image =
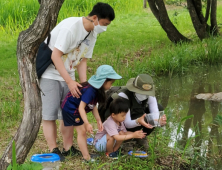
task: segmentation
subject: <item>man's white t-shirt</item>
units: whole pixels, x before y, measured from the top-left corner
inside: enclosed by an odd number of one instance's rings
[[[88,37],[87,37],[85,41],[84,38],[90,33],[86,31],[83,25],[83,17],[70,17],[60,22],[51,32],[51,38],[49,43],[49,47],[52,51],[55,47],[56,48],[64,53],[62,57],[65,67],[67,71],[73,80],[75,80],[75,72],[76,68],[83,58],[92,58],[93,49],[95,45],[97,34],[93,31],[92,30]],[[45,71],[42,76],[42,78],[52,79],[55,80],[64,81],[64,80],[56,69],[54,65],[50,64],[48,68]],[[80,43],[81,43],[80,47],[78,48],[77,48]],[[46,38],[45,43],[48,42]]]

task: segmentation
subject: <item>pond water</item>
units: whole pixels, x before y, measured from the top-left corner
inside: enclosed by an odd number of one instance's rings
[[[156,93],[158,102],[164,106],[168,121],[168,125],[166,128],[167,133],[169,133],[170,139],[168,146],[181,151],[191,156],[195,159],[201,159],[203,160],[198,162],[207,169],[222,169],[222,120],[222,103],[220,102],[199,100],[195,98],[195,95],[201,93],[213,93],[222,92],[222,71],[221,67],[215,66],[203,66],[190,69],[185,74],[172,76],[160,77],[154,79],[157,88]],[[188,119],[189,115],[191,118]]]

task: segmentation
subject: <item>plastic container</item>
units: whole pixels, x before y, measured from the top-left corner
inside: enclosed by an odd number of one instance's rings
[[[164,115],[164,111],[160,111],[159,113],[150,113],[145,115],[145,122],[146,122],[154,127],[161,127],[161,122],[160,121],[163,115]]]
[[[43,168],[42,170],[59,170],[60,164],[60,159],[59,155],[58,155],[54,153],[46,153],[44,154],[36,154],[31,157],[31,161],[33,162],[37,162],[42,164]]]
[[[87,144],[89,145],[93,145],[94,139],[92,138],[87,138]]]

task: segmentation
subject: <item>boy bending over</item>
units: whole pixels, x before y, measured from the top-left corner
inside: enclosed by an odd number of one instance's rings
[[[111,114],[103,124],[104,129],[100,132],[98,131],[95,137],[94,144],[97,151],[101,152],[105,151],[107,156],[111,157],[112,158],[117,158],[121,153],[119,152],[119,148],[124,140],[128,140],[134,138],[144,138],[146,134],[141,130],[133,132],[127,132],[127,131],[123,123],[126,117],[126,113],[128,112],[129,108],[128,104],[124,100],[123,98],[118,98],[114,100],[113,100],[110,105],[110,112]]]

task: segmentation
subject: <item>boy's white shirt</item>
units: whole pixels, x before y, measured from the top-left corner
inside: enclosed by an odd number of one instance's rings
[[[76,68],[80,62],[83,58],[92,58],[93,51],[95,44],[97,35],[93,30],[86,39],[85,41],[81,42],[87,36],[89,32],[86,31],[83,25],[83,18],[81,17],[70,17],[60,22],[51,32],[51,38],[49,44],[49,48],[53,51],[54,47],[63,52],[64,54],[62,57],[63,62],[66,69],[72,79],[75,80],[75,72]],[[55,80],[64,81],[64,80],[59,73],[55,68],[54,64],[50,64],[41,77]],[[78,50],[77,48],[80,43],[81,43],[81,44]],[[47,40],[46,38],[45,42],[46,44]]]
[[[150,113],[159,113],[159,111],[156,98],[157,97],[149,96],[147,103],[149,106]],[[136,120],[132,120],[131,117],[130,112],[130,108],[126,115],[126,117],[124,121],[124,123],[127,129],[128,128],[133,128],[139,126],[140,126],[142,125],[138,125],[136,122]],[[128,96],[124,93],[122,92],[121,91],[118,95],[124,98],[129,100]],[[159,117],[159,115],[156,116]]]

